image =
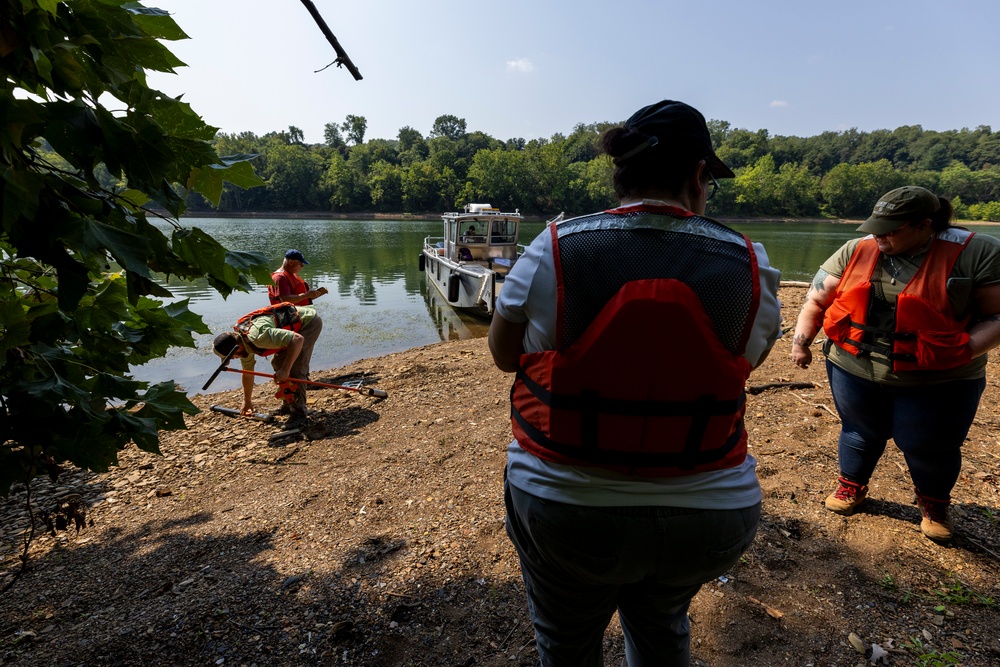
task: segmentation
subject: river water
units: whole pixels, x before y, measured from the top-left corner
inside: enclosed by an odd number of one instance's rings
[[[320,370],[338,367],[356,361],[441,341],[486,336],[487,322],[452,310],[418,270],[417,260],[426,236],[442,236],[441,221],[184,218],[184,226],[202,228],[229,249],[260,252],[271,259],[271,269],[277,269],[287,248],[301,249],[309,263],[300,274],[312,287],[325,286],[330,292],[314,303],[325,324],[314,354],[311,368]],[[219,362],[210,349],[215,334],[229,329],[241,315],[268,304],[265,285],[257,285],[252,293],[235,293],[225,300],[204,281],[185,283],[176,279],[162,283],[179,299],[190,298],[190,308],[200,315],[213,334],[195,336],[196,348],[173,348],[167,356],[133,369],[135,378],[153,383],[172,379],[191,394],[198,393]],[[825,223],[775,223],[740,222],[728,224],[766,247],[772,266],[782,269],[782,280],[810,280],[817,267],[845,241],[858,235],[852,225]],[[239,387],[239,375],[224,373],[217,378],[208,391],[215,392]],[[525,245],[543,229],[543,222],[523,222],[520,241]],[[972,226],[974,230],[1000,237],[1000,227]],[[258,371],[271,372],[268,363]]]

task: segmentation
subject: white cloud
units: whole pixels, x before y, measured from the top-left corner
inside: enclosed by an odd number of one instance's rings
[[[783,108],[788,106],[788,102],[784,100],[774,100],[770,102],[770,107],[775,108]]]
[[[514,72],[529,73],[534,71],[534,64],[527,58],[519,58],[519,59],[507,61],[506,68],[508,72]]]

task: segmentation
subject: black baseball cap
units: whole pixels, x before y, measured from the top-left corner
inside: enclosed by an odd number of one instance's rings
[[[213,350],[215,354],[223,358],[228,358],[236,348],[239,342],[237,336],[232,332],[223,332],[216,336],[213,342]]]
[[[299,250],[294,249],[290,249],[284,255],[285,259],[295,260],[300,262],[303,264],[308,264],[303,255]]]
[[[650,137],[646,141],[615,160],[619,163],[647,149],[665,151],[674,155],[705,160],[712,175],[718,178],[735,178],[734,172],[719,159],[713,149],[710,135],[705,118],[698,110],[682,102],[670,100],[663,101],[644,107],[632,115],[623,125],[627,128],[631,128]]]

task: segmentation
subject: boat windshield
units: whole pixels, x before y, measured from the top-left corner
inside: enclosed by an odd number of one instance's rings
[[[496,220],[492,222],[492,228],[490,240],[492,244],[512,244],[516,243],[517,239],[516,235],[517,231],[517,222],[513,220]]]

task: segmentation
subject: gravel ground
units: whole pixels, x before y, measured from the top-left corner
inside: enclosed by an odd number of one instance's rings
[[[359,377],[390,394],[382,400],[327,388],[308,392],[313,425],[305,432],[281,436],[282,425],[229,417],[207,409],[214,404],[239,407],[239,391],[195,398],[204,411],[188,419],[188,430],[162,434],[162,457],[127,448],[109,473],[68,472],[55,485],[40,477],[30,489],[40,509],[84,508],[84,526],[47,534],[41,526],[30,552],[31,569],[0,600],[0,660],[22,665],[530,665],[538,662],[517,561],[503,529],[502,476],[507,441],[509,377],[494,369],[484,339],[440,343],[313,374],[315,380],[337,383]],[[765,496],[763,523],[752,548],[728,576],[705,585],[691,607],[694,664],[721,667],[796,665],[851,667],[868,662],[851,642],[884,650],[889,665],[1000,665],[1000,474],[997,364],[991,362],[988,388],[965,449],[965,465],[954,494],[957,537],[948,547],[924,539],[902,457],[891,446],[875,474],[867,509],[845,519],[821,507],[835,480],[837,423],[821,363],[804,372],[790,365],[788,340],[782,340],[749,384],[812,383],[813,388],[774,387],[749,396],[748,426]],[[0,504],[0,587],[15,570],[28,518],[23,486]],[[615,620],[606,634],[606,665],[620,665],[624,654],[620,628]],[[792,324],[805,292],[803,288],[783,287],[786,327]],[[260,383],[255,400],[261,409],[276,408],[272,386]]]

